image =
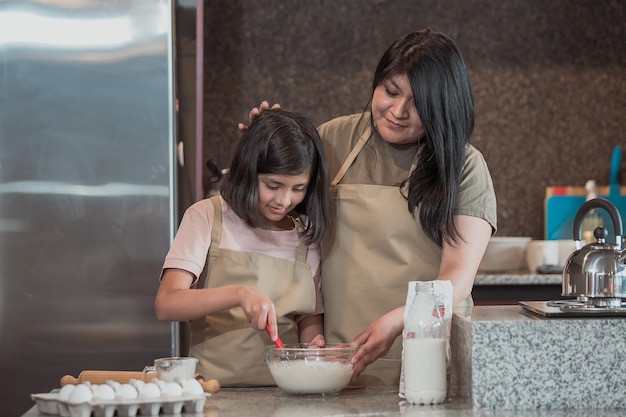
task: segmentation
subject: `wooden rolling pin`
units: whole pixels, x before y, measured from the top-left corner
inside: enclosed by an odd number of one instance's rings
[[[70,384],[74,385],[89,381],[94,384],[104,384],[108,381],[113,381],[121,383],[127,383],[132,379],[140,380],[147,382],[156,377],[153,373],[147,375],[140,371],[114,371],[92,370],[82,370],[77,378],[67,374],[60,379],[61,387]],[[216,393],[221,389],[221,385],[218,380],[214,379],[206,381],[202,375],[196,373],[195,377],[207,393]]]

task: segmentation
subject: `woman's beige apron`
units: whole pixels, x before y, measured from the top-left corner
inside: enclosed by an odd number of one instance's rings
[[[409,214],[407,202],[400,193],[398,186],[386,186],[339,183],[371,135],[369,129],[359,140],[332,181],[332,189],[337,211],[335,229],[322,245],[322,287],[325,310],[325,335],[327,343],[349,342],[360,333],[372,322],[388,312],[405,304],[409,281],[435,279],[438,273],[442,250],[424,234],[418,221]],[[369,385],[398,386],[400,377],[402,340],[399,336],[386,356],[369,365],[356,382]]]
[[[215,213],[211,236],[211,245],[208,253],[206,266],[198,284],[198,288],[214,288],[235,285],[247,285],[257,288],[267,295],[274,303],[279,326],[279,334],[284,343],[298,343],[298,329],[293,315],[311,313],[315,310],[316,295],[310,266],[306,263],[307,247],[301,238],[295,262],[257,253],[219,249],[222,224],[222,212],[219,197],[211,198],[215,208]],[[267,367],[263,347],[272,343],[266,333],[252,329],[240,306],[191,321],[191,346],[189,354],[199,359],[198,370],[205,378],[218,379],[223,386],[259,386],[276,385]]]

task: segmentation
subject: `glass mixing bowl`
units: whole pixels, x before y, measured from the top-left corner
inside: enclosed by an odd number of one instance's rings
[[[328,344],[324,347],[306,344],[290,344],[281,348],[271,345],[265,347],[266,358],[269,369],[278,387],[289,394],[336,394],[348,385],[353,373],[353,365],[349,362],[359,347],[346,344]]]

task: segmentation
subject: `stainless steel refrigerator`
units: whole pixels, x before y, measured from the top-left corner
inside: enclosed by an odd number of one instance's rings
[[[153,304],[162,262],[171,242],[177,217],[175,185],[175,114],[172,1],[162,0],[103,1],[99,0],[0,0],[0,364],[1,416],[20,415],[33,405],[29,394],[58,388],[63,374],[77,376],[81,370],[141,370],[155,359],[175,352],[172,324],[156,321]]]

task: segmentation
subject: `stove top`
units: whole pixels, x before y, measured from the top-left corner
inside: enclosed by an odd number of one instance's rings
[[[521,301],[518,303],[524,311],[544,317],[626,317],[626,302],[622,301],[621,307],[599,307],[593,306],[581,301],[575,300],[556,300],[554,301]]]

